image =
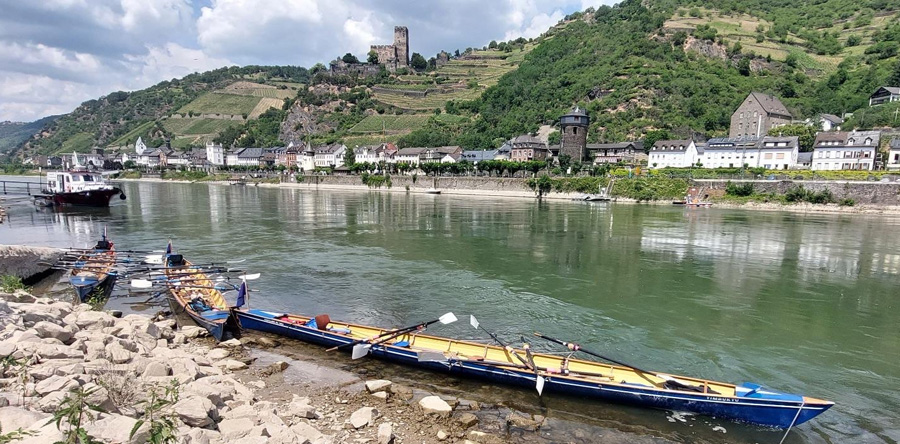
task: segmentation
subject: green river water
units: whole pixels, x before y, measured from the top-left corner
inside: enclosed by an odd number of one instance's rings
[[[107,209],[37,209],[27,204],[9,206],[9,219],[0,226],[0,243],[83,247],[93,243],[106,225],[118,249],[162,249],[170,238],[178,251],[195,262],[246,259],[242,266],[263,276],[252,284],[251,307],[302,313],[328,313],[332,318],[384,326],[410,325],[451,310],[465,321],[474,312],[483,326],[518,346],[520,334],[542,331],[644,368],[731,382],[753,381],[778,389],[836,401],[835,408],[792,431],[785,443],[850,442],[895,443],[900,441],[900,223],[895,216],[833,215],[615,204],[421,195],[399,193],[314,191],[216,185],[130,182],[122,185],[130,198]],[[783,432],[706,418],[550,396],[539,399],[535,393],[516,389],[496,389],[465,381],[472,395],[579,422],[675,441],[779,442]],[[486,339],[464,322],[433,329],[435,335]],[[550,352],[554,347],[533,337],[534,346]],[[443,375],[421,374],[440,386]]]

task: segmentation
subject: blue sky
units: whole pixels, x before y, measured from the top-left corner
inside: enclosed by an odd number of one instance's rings
[[[31,121],[47,115],[68,113],[84,101],[116,91],[141,89],[162,81],[228,65],[298,65],[308,67],[350,52],[364,59],[370,44],[391,43],[395,24],[409,27],[411,51],[430,57],[439,51],[484,46],[488,41],[537,36],[570,12],[613,2],[609,0],[502,0],[498,1],[452,0],[401,1],[397,0],[125,0],[0,0],[0,111],[0,120]]]

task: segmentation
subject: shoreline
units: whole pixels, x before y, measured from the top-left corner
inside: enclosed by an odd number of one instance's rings
[[[689,208],[690,210],[701,211],[712,209],[721,209],[796,213],[803,214],[843,214],[866,215],[900,215],[900,206],[888,205],[859,204],[852,206],[840,206],[836,204],[819,204],[799,203],[787,205],[776,203],[754,202],[736,203],[713,199],[713,208]],[[432,195],[420,188],[372,187],[362,184],[312,184],[300,182],[296,183],[283,182],[275,184],[271,183],[247,183],[246,186],[254,186],[266,188],[282,188],[315,191],[343,191],[350,192],[371,191],[383,193]],[[536,200],[535,192],[528,190],[484,190],[468,188],[442,188],[440,195],[486,198],[488,197]],[[172,180],[156,178],[141,178],[137,179],[116,179],[121,181],[159,183],[204,183],[214,185],[229,186],[233,183],[218,181],[202,181]],[[628,198],[617,198],[610,202],[589,202],[598,205],[615,204],[650,205],[673,206],[669,200],[641,202]],[[562,193],[552,192],[542,197],[548,200],[590,203],[580,200],[587,193]]]
[[[449,395],[425,383],[422,388],[379,378],[379,370],[363,361],[351,368],[330,362],[339,359],[309,344],[249,330],[242,338],[216,343],[202,328],[192,325],[179,326],[175,319],[133,313],[117,319],[106,312],[92,310],[86,305],[35,297],[22,290],[0,295],[0,356],[13,362],[0,377],[0,424],[4,432],[27,431],[20,444],[40,444],[63,440],[68,425],[65,419],[58,429],[51,416],[76,389],[89,391],[89,401],[104,410],[82,424],[85,432],[104,443],[144,443],[150,438],[148,425],[137,426],[134,438],[128,435],[144,417],[148,390],[160,392],[177,380],[178,399],[158,413],[172,420],[178,442],[229,443],[289,443],[332,444],[349,442],[387,444],[460,442],[490,444],[509,442],[533,443],[582,442],[587,437],[601,435],[615,442],[640,443],[668,443],[665,432],[634,431],[580,423],[464,398],[465,390]]]

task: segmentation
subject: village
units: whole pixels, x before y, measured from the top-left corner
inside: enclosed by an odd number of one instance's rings
[[[530,133],[513,137],[495,150],[466,150],[458,146],[399,148],[391,143],[369,146],[348,147],[341,143],[313,146],[304,143],[272,148],[228,148],[208,141],[205,148],[182,152],[166,146],[151,149],[138,137],[133,151],[107,155],[98,147],[91,153],[32,157],[24,162],[35,167],[64,170],[78,164],[98,169],[197,170],[212,172],[223,170],[283,170],[308,174],[349,174],[360,170],[417,174],[439,171],[448,174],[478,172],[478,164],[487,161],[540,162],[520,169],[535,172],[542,168],[563,167],[559,172],[571,174],[589,170],[591,166],[614,165],[651,169],[674,168],[761,168],[767,170],[859,171],[900,170],[900,134],[886,131],[840,131],[841,117],[825,114],[816,118],[798,122],[776,96],[752,91],[732,115],[729,137],[712,138],[705,141],[689,140],[659,140],[646,148],[642,140],[614,143],[586,143],[591,118],[578,106],[559,118],[560,143],[551,145],[544,139]],[[813,126],[818,130],[811,151],[802,152],[798,136],[771,136],[779,127],[798,123]],[[882,86],[870,98],[871,107],[900,100],[900,88]],[[883,150],[886,136],[891,136]],[[459,168],[446,168],[456,163]]]

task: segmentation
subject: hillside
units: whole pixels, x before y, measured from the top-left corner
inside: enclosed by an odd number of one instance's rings
[[[190,76],[131,93],[118,92],[87,103],[56,121],[44,135],[26,146],[37,152],[85,150],[93,146],[122,147],[141,137],[158,147],[168,136],[176,148],[199,146],[209,140],[237,146],[273,146],[311,138],[315,142],[342,141],[350,146],[389,141],[408,146],[459,144],[467,148],[493,148],[512,136],[553,126],[560,115],[577,103],[588,110],[592,118],[590,142],[642,139],[652,132],[653,137],[709,137],[726,135],[731,113],[751,90],[779,95],[797,119],[813,118],[818,113],[840,114],[857,112],[847,125],[866,127],[894,124],[894,105],[869,110],[866,98],[880,85],[900,85],[900,0],[826,0],[803,2],[788,0],[626,0],[618,5],[573,13],[537,39],[495,43],[480,50],[468,50],[421,73],[405,72],[362,78],[329,75],[323,68],[267,67],[226,68]]]
[[[44,154],[75,151],[84,152],[93,147],[119,147],[131,144],[140,136],[151,146],[162,145],[166,137],[171,138],[174,144],[183,148],[204,143],[205,138],[212,138],[230,126],[237,126],[249,119],[255,119],[271,106],[282,107],[282,97],[293,96],[307,77],[306,68],[284,67],[247,66],[243,67],[229,67],[162,82],[147,89],[131,92],[115,92],[95,100],[84,102],[72,112],[61,117],[37,138],[23,145],[26,152]]]
[[[56,120],[60,116],[49,116],[33,122],[0,122],[0,153],[5,153],[16,148],[35,134],[42,130],[45,126]]]
[[[892,7],[892,2],[831,0],[814,5],[790,1],[760,1],[759,19],[745,15],[753,9],[718,11],[700,8],[713,2],[673,1],[648,2],[654,7],[649,10],[636,0],[627,0],[618,5],[571,16],[566,24],[555,29],[529,54],[519,68],[503,77],[478,100],[466,105],[477,118],[456,142],[467,147],[489,147],[496,138],[534,130],[543,123],[551,123],[575,102],[587,108],[592,116],[591,141],[611,141],[641,138],[650,131],[661,130],[680,137],[725,135],[731,113],[751,90],[770,92],[781,97],[798,118],[809,117],[821,112],[840,114],[862,108],[876,87],[900,79],[896,55],[900,32],[895,13],[880,11],[878,20],[865,18],[875,4]],[[860,40],[817,54],[809,48],[811,35],[828,40],[846,41],[855,34]],[[787,8],[795,21],[764,17],[783,17]],[[828,10],[827,5],[842,5],[842,9]],[[759,49],[750,52],[748,45],[757,44]],[[818,23],[826,23],[828,28],[814,28]],[[748,25],[754,38],[746,38]],[[821,16],[823,9],[835,15]]]

